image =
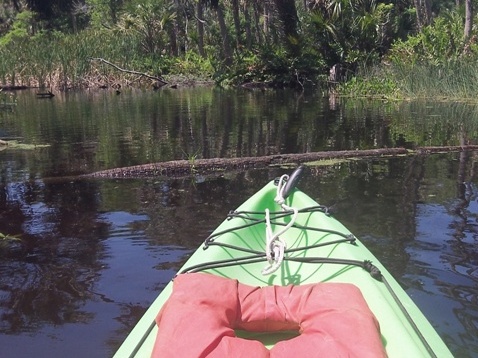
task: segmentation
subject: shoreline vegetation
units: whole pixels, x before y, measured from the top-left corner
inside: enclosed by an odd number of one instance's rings
[[[160,88],[164,86],[190,85],[212,83],[221,86],[240,86],[259,89],[292,87],[301,90],[312,88],[327,94],[354,97],[376,97],[388,99],[431,98],[466,101],[478,99],[478,71],[475,65],[478,55],[478,43],[473,12],[468,9],[469,0],[453,6],[442,0],[417,9],[415,1],[405,1],[400,6],[382,1],[346,1],[340,4],[331,0],[318,1],[273,0],[264,2],[214,1],[123,0],[119,1],[95,0],[63,0],[60,7],[54,0],[4,1],[0,11],[0,86],[3,91],[37,87],[44,92],[105,88],[118,90],[125,87]]]

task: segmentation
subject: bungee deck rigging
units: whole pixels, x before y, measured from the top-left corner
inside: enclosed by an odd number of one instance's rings
[[[217,239],[222,235],[242,229],[265,223],[265,219],[259,219],[252,216],[263,215],[263,212],[249,211],[240,211],[242,212],[231,211],[227,216],[226,220],[231,220],[235,218],[252,221],[249,223],[230,228],[224,231],[211,234],[205,241],[203,247],[204,251],[213,246],[217,246],[252,254],[248,256],[234,257],[230,259],[207,262],[183,269],[179,273],[196,272],[213,268],[260,262],[265,260],[267,256],[265,252],[227,243],[223,243]],[[351,234],[345,234],[339,231],[322,228],[293,224],[292,227],[302,230],[316,231],[328,234],[341,236],[344,238],[300,247],[296,247],[284,250],[285,254],[295,253],[321,247],[343,243],[354,244],[357,239]],[[291,261],[307,263],[327,263],[359,266],[366,269],[372,264],[365,261],[338,259],[333,259],[322,257],[296,257],[284,256],[284,261]],[[293,212],[281,212],[274,212],[269,214],[274,216],[271,220],[271,224],[279,226],[286,226],[286,224],[275,221],[278,219],[282,219],[293,214]],[[309,213],[317,211],[330,215],[327,207],[319,205],[317,206],[300,209],[297,213]]]
[[[435,353],[421,333],[410,314],[402,303],[378,268],[369,260],[357,260],[322,257],[294,257],[286,255],[321,247],[346,243],[354,245],[357,240],[354,235],[334,230],[322,228],[300,225],[294,223],[290,226],[302,230],[314,231],[344,237],[341,239],[299,247],[284,250],[283,260],[311,264],[333,264],[360,267],[370,274],[372,278],[383,283],[424,345],[431,357],[437,357]],[[181,274],[221,268],[238,265],[244,265],[261,262],[267,259],[267,254],[262,251],[250,249],[236,245],[221,243],[218,239],[224,234],[256,225],[264,224],[268,221],[254,216],[262,216],[264,212],[252,211],[230,211],[225,220],[231,220],[235,218],[239,218],[251,222],[249,223],[230,228],[221,232],[213,233],[205,240],[203,249],[206,250],[212,246],[216,246],[238,251],[253,254],[251,255],[207,262],[185,268],[178,273]],[[318,205],[297,210],[282,211],[267,213],[273,216],[270,220],[270,224],[281,226],[287,226],[287,224],[276,220],[290,216],[304,213],[321,212],[328,216],[331,216],[328,206]]]
[[[228,214],[222,224],[211,234],[178,272],[177,277],[181,281],[191,275],[203,275],[236,280],[243,284],[267,288],[264,292],[269,292],[272,287],[304,287],[314,283],[353,284],[359,289],[379,323],[383,345],[389,357],[415,356],[426,357],[452,357],[444,342],[410,298],[390,274],[360,241],[332,216],[329,208],[316,202],[295,187],[304,169],[300,167],[286,180],[282,177],[268,184],[238,208]],[[163,337],[162,346],[164,349],[164,336],[160,331],[170,316],[163,316],[158,328],[154,323],[155,318],[168,304],[168,299],[174,295],[172,281],[158,297],[116,354],[114,358],[151,356],[156,336]],[[281,336],[269,331],[263,344],[273,352],[276,344],[286,344]],[[254,339],[261,341],[266,337],[254,335]],[[191,300],[195,301],[195,294],[191,294]]]

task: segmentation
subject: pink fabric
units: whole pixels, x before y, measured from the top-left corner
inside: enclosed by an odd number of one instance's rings
[[[379,326],[373,314],[368,307],[359,289],[352,284],[336,283],[323,283],[304,285],[254,287],[242,284],[237,281],[203,273],[180,274],[175,280],[172,294],[157,316],[158,332],[152,356],[166,358],[239,357],[250,358],[275,357],[382,357],[386,356],[380,337]],[[265,331],[298,330],[300,335],[291,339],[278,342],[270,351],[259,341],[244,339],[235,336],[235,328],[251,331]]]

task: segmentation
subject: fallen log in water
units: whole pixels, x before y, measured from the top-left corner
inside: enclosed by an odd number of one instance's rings
[[[0,90],[10,91],[23,90],[32,88],[34,88],[29,86],[23,85],[0,85]]]
[[[413,154],[424,155],[429,154],[433,154],[453,152],[474,151],[478,151],[478,145],[465,145],[461,146],[446,146],[424,147],[418,147],[413,151],[410,153]]]
[[[408,150],[404,148],[386,148],[363,150],[330,151],[293,154],[281,154],[256,157],[224,158],[219,158],[188,160],[178,160],[118,168],[104,170],[85,175],[89,177],[112,178],[126,178],[143,177],[166,176],[173,176],[189,174],[199,174],[217,172],[231,170],[261,168],[273,165],[278,165],[294,163],[295,164],[330,159],[363,158],[375,158],[392,157],[408,155],[426,155],[436,153],[440,153],[478,150],[478,145],[469,145],[465,146],[427,147],[420,147],[413,150]]]
[[[53,98],[55,95],[50,91],[46,91],[48,92],[40,92],[36,93],[37,98],[41,98],[39,99],[46,98]]]
[[[371,156],[379,157],[384,156],[392,156],[408,154],[408,150],[401,148],[387,148],[383,149],[320,152],[293,154],[281,154],[256,157],[224,158],[219,158],[188,160],[180,160],[147,164],[120,168],[108,169],[90,174],[87,176],[100,177],[109,177],[113,178],[128,177],[168,176],[195,173],[214,172],[228,170],[256,168],[291,163],[300,163],[324,159],[339,158],[345,158]]]

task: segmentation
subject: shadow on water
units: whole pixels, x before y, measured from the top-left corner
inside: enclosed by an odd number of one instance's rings
[[[0,233],[14,239],[0,239],[0,340],[2,355],[14,357],[33,354],[37,356],[102,357],[111,355],[151,302],[192,252],[227,214],[271,179],[287,170],[278,168],[220,173],[205,180],[193,176],[182,179],[159,178],[118,180],[81,180],[71,175],[115,167],[162,160],[246,156],[308,151],[405,146],[476,144],[476,107],[457,104],[401,103],[331,100],[310,94],[301,95],[288,91],[266,92],[227,91],[214,89],[192,89],[149,93],[123,91],[120,97],[106,92],[65,94],[51,101],[35,101],[35,96],[18,94],[15,112],[0,113],[0,131],[2,139],[19,138],[28,143],[49,143],[51,147],[28,151],[0,151]],[[478,355],[477,304],[478,264],[476,246],[478,221],[477,153],[468,153],[338,162],[312,168],[298,186],[320,202],[332,207],[341,221],[364,242],[405,287],[457,356],[470,357]]]

